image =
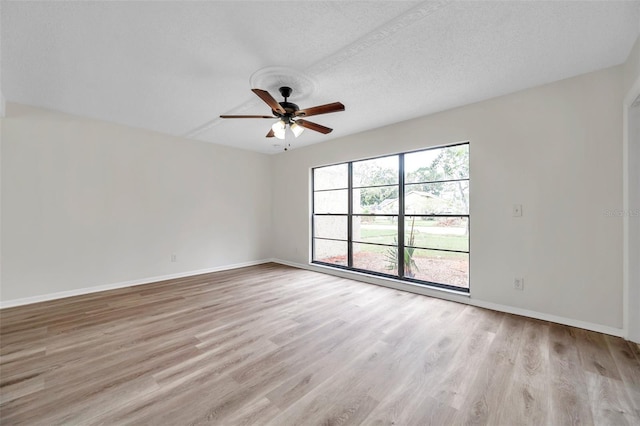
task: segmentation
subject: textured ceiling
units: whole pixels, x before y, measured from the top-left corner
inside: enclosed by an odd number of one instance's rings
[[[267,66],[294,69],[293,86],[308,82],[310,87],[289,99],[303,108],[336,101],[344,102],[347,111],[315,117],[311,120],[336,129],[329,136],[307,131],[292,143],[293,147],[316,143],[623,63],[639,33],[640,2],[636,1],[494,1],[439,1],[417,2],[391,1],[125,2],[1,2],[1,94],[8,100],[181,136],[268,153],[282,150],[271,146],[279,140],[264,138],[272,120],[223,120],[215,118],[224,113],[268,114],[270,109],[251,93],[250,77]],[[280,100],[274,86],[265,88]]]

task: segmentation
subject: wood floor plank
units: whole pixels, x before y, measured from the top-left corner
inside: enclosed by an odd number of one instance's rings
[[[549,353],[549,362],[551,377],[551,403],[550,418],[552,424],[569,424],[573,425],[582,424],[590,425],[594,424],[587,390],[586,374],[578,352],[576,329],[555,324],[550,324]]]
[[[280,407],[285,408],[291,405],[321,384],[330,379],[340,371],[345,371],[352,367],[354,362],[353,347],[365,347],[367,343],[373,341],[372,335],[378,335],[379,331],[383,324],[378,324],[378,329],[375,323],[371,326],[362,324],[350,327],[348,331],[348,339],[341,345],[336,346],[326,357],[324,363],[313,362],[275,388],[266,395],[268,399]]]
[[[640,424],[640,359],[637,347],[615,337],[450,302],[276,264],[253,266],[0,310],[0,424],[69,425],[162,425],[203,424],[226,425],[443,425],[474,424],[497,425]]]
[[[584,370],[618,380],[621,380],[621,377],[604,335],[599,333],[580,329],[575,329],[578,351]]]
[[[520,347],[525,323],[522,319],[505,313],[490,346],[483,363],[479,365],[478,370],[474,378],[469,377],[471,384],[465,400],[464,406],[459,409],[458,422],[466,424],[500,424],[498,419],[505,409],[506,391],[513,376],[513,372]]]
[[[445,402],[455,410],[463,409],[467,401],[467,396],[471,390],[470,386],[479,369],[484,362],[495,334],[484,329],[482,318],[482,310],[472,307],[466,307],[461,318],[465,320],[458,323],[458,328],[452,330],[454,343],[460,342],[459,346],[449,348],[450,360],[444,363],[437,363],[439,370],[432,387],[432,396],[437,400]],[[444,343],[449,343],[449,337],[444,337]]]
[[[430,396],[437,382],[442,379],[442,375],[460,343],[464,340],[469,329],[464,312],[464,307],[448,304],[448,307],[460,308],[453,312],[447,309],[436,314],[428,323],[436,325],[435,329],[424,327],[418,329],[423,332],[411,335],[412,345],[418,346],[415,356],[405,360],[395,372],[394,380],[387,380],[382,393],[378,395],[381,401],[365,420],[364,424],[404,424],[437,425],[452,424],[458,410]],[[446,320],[449,327],[438,327],[438,322]],[[452,328],[451,325],[458,323],[458,327]]]
[[[635,362],[637,359],[634,354],[633,349],[634,344],[612,336],[604,336],[608,345],[611,354],[622,379],[626,384],[640,390],[640,365]]]
[[[547,344],[549,337],[549,326],[546,322],[530,320],[525,323],[521,344],[512,375],[506,391],[505,407],[510,407],[501,412],[496,423],[501,424],[510,423],[514,425],[542,425],[551,423],[548,418],[551,402],[549,395],[550,384],[549,363]]]
[[[368,389],[367,378],[373,376],[384,367],[384,359],[392,355],[393,351],[389,345],[383,342],[378,343],[365,349],[357,355],[355,360],[349,363],[349,368],[339,366],[332,376],[333,380],[325,380],[293,404],[283,410],[281,414],[268,423],[275,426],[285,424],[290,425],[317,424],[343,424],[348,420],[353,424],[360,424],[351,417],[356,415],[365,419],[378,402],[368,395]]]
[[[623,382],[599,374],[590,372],[585,372],[586,379],[593,418],[595,424],[602,425],[636,425],[640,424],[640,417],[636,411],[633,403],[629,398],[629,394],[625,391]]]
[[[239,410],[231,414],[226,420],[230,425],[246,426],[253,425],[264,425],[264,419],[274,418],[281,412],[268,398],[260,398],[242,407],[242,410]]]

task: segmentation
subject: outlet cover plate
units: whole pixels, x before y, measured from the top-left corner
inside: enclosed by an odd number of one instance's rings
[[[522,278],[514,278],[514,282],[513,285],[515,290],[522,291],[524,290],[524,279]]]

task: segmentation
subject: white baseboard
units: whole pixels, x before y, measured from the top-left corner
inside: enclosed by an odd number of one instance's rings
[[[274,259],[270,261],[302,269],[310,270],[373,284],[447,300],[493,310],[537,319],[565,325],[602,333],[619,337],[625,337],[624,329],[607,326],[530,310],[474,299],[469,294],[442,289],[433,289],[388,278],[376,277],[351,271],[346,271],[318,265],[296,263],[278,259]]]
[[[69,297],[89,294],[104,291],[152,283],[171,279],[182,278],[197,275],[250,266],[271,262],[271,258],[262,260],[252,261],[203,269],[178,273],[167,275],[151,277],[123,282],[89,287],[54,293],[4,301],[0,301],[0,309],[8,308]]]
[[[493,310],[542,320],[589,330],[620,337],[624,337],[625,333],[623,329],[583,321],[520,308],[474,299],[465,293],[440,289],[434,289],[382,277],[375,277],[351,271],[344,271],[319,265],[301,264],[274,258],[259,260],[167,275],[151,277],[123,282],[59,292],[24,298],[4,301],[0,301],[0,309],[8,308],[75,296],[140,285],[161,281],[244,267],[273,262],[297,268],[304,269],[391,288],[410,292]]]

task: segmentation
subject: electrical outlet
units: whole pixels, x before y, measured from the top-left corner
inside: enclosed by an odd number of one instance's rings
[[[177,260],[177,255],[175,254],[171,254],[171,262],[176,262]]]
[[[520,204],[514,204],[512,207],[512,216],[515,217],[520,217],[523,215],[522,210],[522,205]]]
[[[524,290],[524,279],[522,278],[514,278],[514,280],[513,285],[515,290],[522,291]]]

